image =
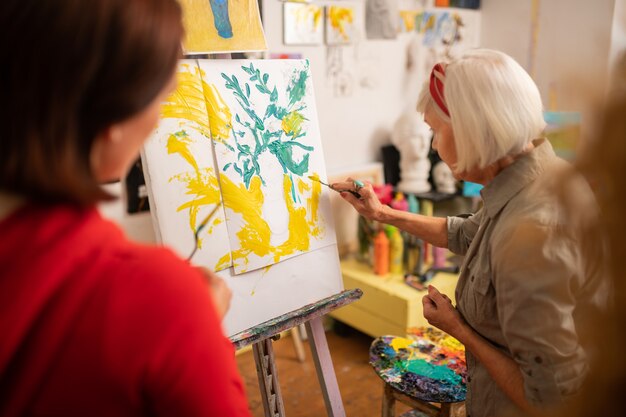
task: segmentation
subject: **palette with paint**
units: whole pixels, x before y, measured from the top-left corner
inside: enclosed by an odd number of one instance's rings
[[[389,336],[383,336],[374,340],[370,348],[370,363],[374,368],[376,372],[384,381],[405,394],[423,401],[443,403],[448,403],[464,401],[466,394],[466,367],[464,346],[454,338],[436,329],[428,327],[410,329],[407,337]]]

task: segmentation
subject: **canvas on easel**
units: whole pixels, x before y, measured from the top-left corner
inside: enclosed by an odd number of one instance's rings
[[[312,176],[326,177],[310,70],[307,60],[200,60],[183,62],[179,71],[179,87],[165,105],[161,125],[146,145],[143,154],[148,188],[154,208],[153,217],[158,236],[172,235],[171,240],[160,239],[168,245],[192,248],[193,227],[201,217],[197,212],[193,222],[189,208],[196,207],[204,213],[219,200],[224,201],[223,217],[217,217],[203,236],[202,247],[194,263],[219,270],[233,292],[231,308],[224,321],[227,334],[231,335],[314,302],[339,293],[343,289],[328,191],[307,177]],[[180,82],[182,78],[190,80],[188,84]]]

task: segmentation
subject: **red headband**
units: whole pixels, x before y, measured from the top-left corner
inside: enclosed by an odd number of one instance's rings
[[[449,111],[445,102],[444,93],[444,89],[445,71],[444,67],[440,62],[433,67],[430,77],[430,83],[429,87],[430,93],[433,99],[442,111],[449,117],[450,117]]]

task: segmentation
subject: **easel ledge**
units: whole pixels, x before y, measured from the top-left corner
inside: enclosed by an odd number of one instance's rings
[[[347,290],[314,303],[309,304],[303,307],[262,323],[254,327],[238,333],[230,337],[230,339],[236,349],[240,349],[246,346],[277,335],[284,331],[291,329],[314,318],[320,317],[331,311],[360,299],[363,294],[362,290],[357,288]]]
[[[252,328],[234,335],[230,338],[236,349],[252,344],[260,390],[264,409],[265,417],[285,417],[283,401],[275,365],[272,344],[272,338],[284,331],[304,323],[307,331],[308,339],[325,404],[328,417],[346,417],[323,327],[321,317],[329,312],[359,299],[363,293],[361,289],[351,289],[339,293],[262,323]]]

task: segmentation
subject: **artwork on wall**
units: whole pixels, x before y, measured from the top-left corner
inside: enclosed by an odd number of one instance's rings
[[[203,85],[199,68],[194,60],[183,60],[179,65],[177,77],[177,88],[163,105],[159,125],[141,152],[148,189],[153,206],[152,215],[156,228],[157,240],[172,248],[183,258],[187,258],[194,248],[194,234],[203,220],[221,200],[219,184],[214,166],[209,117],[204,98]],[[227,268],[231,263],[229,240],[223,210],[220,209],[199,236],[198,249],[194,255],[194,262],[216,270]]]
[[[235,272],[240,273],[268,266],[296,255],[335,243],[334,234],[328,233],[331,221],[328,197],[322,198],[320,183],[310,180],[308,176],[325,177],[325,167],[308,60],[292,60],[224,61],[206,60],[200,62],[217,161]]]
[[[179,0],[183,10],[183,22],[186,34],[183,46],[186,54],[199,54],[229,52],[241,52],[267,50],[266,42],[261,21],[257,0]]]
[[[326,44],[331,45],[340,45],[351,44],[358,40],[356,8],[352,5],[342,5],[335,3],[335,4],[326,6],[326,23],[325,28],[326,40]]]
[[[366,34],[368,39],[396,39],[398,30],[397,17],[398,11],[398,0],[366,0]]]
[[[480,13],[474,10],[464,9],[458,9],[454,11],[440,11],[435,8],[425,10],[416,29],[422,46],[418,50],[414,59],[416,65],[415,71],[427,77],[433,66],[439,62],[446,62],[466,49],[479,46],[480,22]]]
[[[417,31],[420,20],[421,22],[423,11],[419,10],[401,10],[398,12],[399,20],[399,31],[404,33]]]
[[[313,4],[295,3],[283,3],[283,43],[286,45],[321,45],[324,41],[324,10],[321,6]]]

